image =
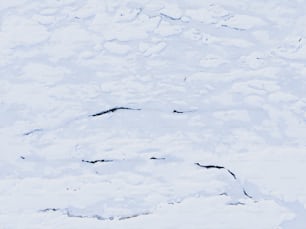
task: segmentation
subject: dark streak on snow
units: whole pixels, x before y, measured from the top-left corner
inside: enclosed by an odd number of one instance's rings
[[[136,19],[143,11],[143,8],[139,7],[141,8],[138,8],[138,11],[136,15]]]
[[[68,210],[70,209],[65,209],[64,215],[65,213],[68,217],[75,218],[94,218],[98,220],[111,220],[115,219],[113,217],[105,218],[99,215],[94,215],[90,216],[84,215],[77,215],[73,214]]]
[[[195,163],[195,165],[196,165],[203,168],[210,169],[223,169],[227,171],[236,181],[237,179],[237,178],[235,174],[230,170],[224,167],[225,166],[211,165],[202,165],[199,163]],[[248,194],[244,188],[243,189],[243,194],[247,197],[251,199],[254,198]]]
[[[236,27],[232,27],[225,24],[220,25],[225,28],[234,29],[232,30],[241,31],[245,31],[245,29],[240,28]]]
[[[53,212],[60,211],[60,209],[58,208],[47,208],[39,211],[42,212],[48,212],[52,211]]]
[[[137,214],[136,214],[129,216],[120,217],[119,220],[125,220],[138,217],[141,216],[152,214],[149,212],[143,212],[145,213]]]
[[[152,157],[149,159],[154,160],[165,160],[167,158],[162,158]]]
[[[190,110],[180,111],[175,109],[171,112],[173,113],[182,114],[187,113],[191,113],[197,111],[195,110]]]
[[[181,20],[181,17],[173,17],[163,13],[160,13],[160,16],[171,20],[177,21]]]
[[[112,162],[114,161],[112,160],[101,159],[99,160],[91,160],[93,161],[86,160],[82,160],[82,162],[94,164],[97,163]]]
[[[90,115],[90,116],[94,117],[103,115],[109,113],[116,112],[118,110],[136,110],[138,111],[142,109],[137,109],[126,107],[116,107],[100,112]]]
[[[33,134],[33,133],[43,131],[43,129],[39,128],[35,129],[34,129],[30,131],[23,134],[25,136],[27,136]]]
[[[182,114],[186,112],[175,110],[173,110],[173,113],[177,113]]]
[[[241,205],[245,205],[245,203],[239,202],[235,202],[231,203],[228,203],[228,205],[236,206]]]
[[[218,194],[221,196],[227,196],[229,195],[225,192]]]
[[[108,217],[103,217],[99,215],[95,214],[96,215],[78,215],[71,213],[69,209],[49,208],[45,208],[47,209],[40,210],[40,212],[56,212],[58,211],[65,215],[69,217],[76,218],[94,218],[98,220],[102,220],[104,221],[109,220],[111,221],[115,219],[121,220],[125,220],[142,216],[152,214],[149,212],[144,212],[142,213],[125,216],[120,216],[116,217],[112,216]]]
[[[177,201],[168,202],[169,205],[173,205],[182,203],[182,200],[175,200]]]
[[[254,198],[248,194],[244,188],[243,191],[244,195],[251,199]]]
[[[202,165],[199,163],[195,163],[197,166],[202,167],[208,169],[213,169],[211,168],[220,169],[224,169],[229,173],[232,175],[235,180],[237,179],[235,174],[233,172],[226,168],[222,166],[214,165]]]

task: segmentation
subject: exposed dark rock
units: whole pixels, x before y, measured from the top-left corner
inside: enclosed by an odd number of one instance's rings
[[[90,115],[90,116],[94,117],[103,115],[109,113],[116,112],[118,110],[136,110],[138,111],[142,109],[137,109],[126,107],[116,107],[100,112]]]
[[[186,112],[175,110],[173,110],[173,113],[177,113],[182,114]]]
[[[197,111],[195,110],[188,110],[182,111],[174,109],[172,112],[175,113],[179,114],[190,113]]]
[[[197,166],[202,167],[208,169],[224,169],[229,173],[230,173],[233,178],[236,179],[237,179],[235,174],[233,172],[226,168],[222,166],[214,165],[202,165],[199,163],[195,163]]]
[[[97,163],[112,162],[114,161],[112,160],[101,159],[99,160],[91,160],[93,161],[87,160],[82,160],[82,162],[94,164]]]
[[[165,160],[167,158],[162,158],[152,157],[149,159],[154,160]]]
[[[230,170],[224,167],[225,166],[211,165],[202,165],[199,163],[195,163],[195,165],[196,165],[203,168],[210,169],[223,169],[227,171],[236,181],[237,179],[237,178],[235,174]],[[251,199],[254,198],[248,194],[244,188],[243,189],[243,194],[247,197]]]

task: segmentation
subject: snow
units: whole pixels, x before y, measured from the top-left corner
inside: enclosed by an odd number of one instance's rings
[[[24,1],[0,1],[0,204],[0,228],[199,228],[302,229],[306,228],[305,142],[306,132],[305,29],[305,1],[227,1],[223,0],[197,1],[124,0],[120,1],[106,0]]]

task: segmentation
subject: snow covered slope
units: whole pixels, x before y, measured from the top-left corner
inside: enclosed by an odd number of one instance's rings
[[[305,181],[306,165],[306,2],[302,0],[283,1],[219,0],[162,1],[156,0],[52,0],[39,1],[20,0],[0,0],[0,229],[30,228],[125,228],[258,229],[306,229],[306,186]]]

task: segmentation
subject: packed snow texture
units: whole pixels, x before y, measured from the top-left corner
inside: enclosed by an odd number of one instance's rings
[[[302,0],[283,1],[221,0],[160,1],[156,0],[51,0],[40,1],[19,0],[0,0],[0,144],[1,148],[0,167],[0,229],[74,228],[219,229],[306,229],[306,186],[305,181],[306,165],[306,2]]]

